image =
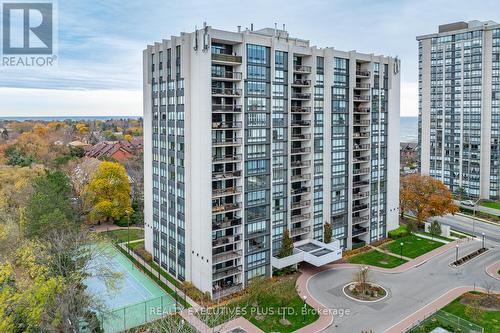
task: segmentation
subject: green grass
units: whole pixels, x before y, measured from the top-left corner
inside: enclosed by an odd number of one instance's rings
[[[431,233],[425,232],[421,232],[419,231],[418,233],[425,235],[432,238],[433,236],[435,239],[439,239],[449,242],[453,241],[452,239],[439,235],[432,235]]]
[[[500,332],[500,311],[484,311],[482,316],[479,320],[474,320],[465,314],[466,306],[460,302],[464,295],[462,295],[443,308],[443,310],[450,313],[474,323],[478,325],[483,327],[485,333],[491,333]]]
[[[398,266],[407,262],[406,260],[374,250],[360,254],[349,258],[348,261],[349,263],[370,265],[385,268],[393,268]]]
[[[304,302],[297,293],[295,285],[298,275],[292,275],[283,277],[273,283],[268,279],[259,283],[263,286],[269,286],[264,291],[260,293],[256,300],[252,300],[245,295],[240,298],[221,307],[224,313],[235,313],[241,315],[264,332],[270,332],[291,333],[318,320],[320,314],[307,304],[304,312]],[[199,317],[211,327],[217,326],[228,320],[235,319],[234,315],[227,317],[221,316],[215,320],[201,315]],[[285,319],[289,321],[289,325],[283,325],[280,321],[283,317],[283,308],[286,308],[291,313],[285,312]]]
[[[119,230],[114,230],[105,232],[106,235],[110,237],[113,241],[118,243],[127,242],[128,238],[128,233],[127,229],[117,229]],[[135,229],[131,228],[130,231],[130,241],[138,240],[140,239],[144,239],[144,230],[140,229]]]
[[[460,239],[466,238],[467,236],[461,233],[453,232],[455,231],[450,231],[450,235],[454,237],[456,237]]]
[[[144,240],[136,242],[133,243],[127,244],[126,245],[127,247],[133,251],[139,248],[144,248]]]
[[[383,246],[391,252],[399,255],[401,251],[400,243],[403,242],[403,248],[402,253],[404,257],[416,258],[441,246],[445,244],[444,243],[417,236],[413,234],[402,238]]]
[[[192,306],[187,302],[173,290],[160,280],[157,276],[147,269],[132,256],[124,249],[116,244],[116,248],[125,255],[128,259],[142,270],[142,271],[165,291],[169,294],[181,304],[184,308],[189,308]]]
[[[500,202],[486,201],[482,202],[481,201],[480,205],[486,207],[495,209],[500,210]]]

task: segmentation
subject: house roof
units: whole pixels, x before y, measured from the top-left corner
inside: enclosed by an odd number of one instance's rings
[[[132,154],[131,149],[127,147],[120,141],[104,141],[98,143],[91,148],[86,152],[86,156],[89,157],[98,158],[104,156],[108,157],[112,157],[117,151],[121,150],[128,154]]]
[[[400,150],[416,150],[418,147],[418,143],[412,142],[407,143],[401,142],[400,143]]]

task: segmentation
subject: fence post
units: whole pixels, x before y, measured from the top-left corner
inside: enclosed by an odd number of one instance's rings
[[[126,330],[126,308],[123,309],[124,314],[123,318],[124,318],[123,322],[124,326],[124,330]]]

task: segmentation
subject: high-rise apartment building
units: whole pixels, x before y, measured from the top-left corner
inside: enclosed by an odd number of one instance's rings
[[[421,172],[441,180],[455,193],[466,193],[472,197],[498,200],[500,189],[500,24],[490,21],[486,22],[472,21],[453,23],[439,26],[439,32],[417,37],[419,45],[419,128],[420,168]]]
[[[399,61],[393,58],[310,46],[309,41],[290,37],[286,31],[272,28],[231,32],[206,27],[150,45],[144,52],[145,202],[146,248],[163,268],[180,280],[188,280],[201,290],[217,298],[242,288],[255,276],[271,276],[274,269],[305,261],[317,266],[339,259],[342,251],[386,237],[388,231],[398,226],[399,184],[399,108],[400,88]],[[292,237],[295,248],[293,254],[284,258],[277,258],[285,231]],[[324,222],[332,224],[334,242],[327,244],[323,243]]]

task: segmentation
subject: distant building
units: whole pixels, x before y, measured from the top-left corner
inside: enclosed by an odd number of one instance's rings
[[[419,48],[419,124],[420,170],[422,174],[431,176],[444,182],[452,192],[458,193],[462,188],[469,196],[487,199],[499,199],[500,190],[500,24],[492,21],[470,21],[440,25],[437,33],[417,37]]]
[[[87,150],[85,156],[93,158],[105,158],[114,159],[120,161],[132,157],[134,154],[132,150],[125,144],[121,141],[104,141],[98,143]]]
[[[400,145],[400,162],[402,167],[407,166],[408,163],[413,163],[417,162],[418,156],[418,143],[407,143],[401,142]]]
[[[131,151],[135,153],[138,153],[143,151],[143,137],[133,137],[130,141],[124,140],[121,141],[121,144],[125,147],[129,149]]]

